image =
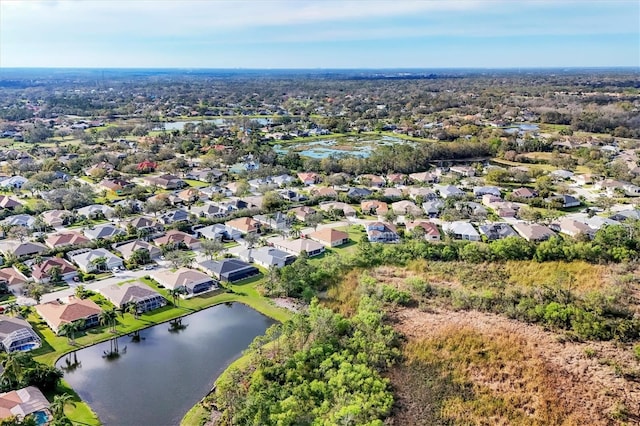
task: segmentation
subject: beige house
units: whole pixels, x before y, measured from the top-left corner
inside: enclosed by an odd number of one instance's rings
[[[138,250],[144,249],[148,250],[151,259],[157,258],[161,256],[162,252],[159,248],[145,241],[140,240],[136,240],[131,242],[120,245],[114,247],[114,249],[120,253],[125,260],[129,260],[135,251]]]
[[[66,304],[59,301],[53,301],[41,304],[35,306],[36,311],[45,321],[50,328],[57,334],[61,326],[66,323],[72,323],[78,321],[84,321],[84,329],[98,325],[99,321],[99,316],[102,310],[96,303],[89,299],[78,299],[70,295]]]
[[[349,237],[348,233],[331,228],[324,228],[309,234],[308,237],[309,238],[320,243],[327,247],[336,247],[344,244],[349,242]]]

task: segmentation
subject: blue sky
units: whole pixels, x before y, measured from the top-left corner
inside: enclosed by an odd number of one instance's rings
[[[640,0],[594,0],[578,1],[546,0],[341,0],[252,1],[236,0],[96,0],[0,0],[0,67],[167,67],[190,68],[364,68],[521,67],[640,66]]]

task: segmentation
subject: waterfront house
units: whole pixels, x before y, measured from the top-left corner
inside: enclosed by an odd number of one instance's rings
[[[99,325],[99,316],[102,310],[97,304],[90,299],[78,299],[73,296],[69,296],[67,304],[58,300],[36,305],[35,310],[45,321],[50,328],[57,334],[58,334],[62,325],[68,323],[81,322],[83,330],[84,329]]]

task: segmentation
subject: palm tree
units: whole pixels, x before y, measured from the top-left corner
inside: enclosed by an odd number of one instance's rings
[[[139,317],[138,308],[136,303],[131,303],[127,305],[126,312],[130,314],[137,320]]]
[[[106,267],[107,260],[105,256],[102,256],[95,258],[90,261],[90,265],[94,267],[99,271],[103,271]]]
[[[15,316],[18,312],[19,314],[19,305],[16,303],[11,303],[6,307],[4,312],[11,315],[11,316]]]
[[[110,327],[110,332],[115,333],[116,331],[116,325],[117,313],[113,308],[112,310],[104,310],[100,313],[99,318],[100,324],[104,326],[109,325]]]
[[[169,289],[168,291],[168,295],[172,298],[173,304],[177,307],[179,306],[178,302],[181,291],[179,288],[174,288],[176,289]]]
[[[75,406],[72,395],[64,393],[60,395],[55,395],[49,407],[55,419],[59,418],[64,417],[64,409],[67,404],[73,405]]]
[[[24,357],[22,352],[10,352],[5,354],[2,363],[3,370],[0,376],[2,383],[10,386],[11,387],[18,385],[21,381],[24,368]]]
[[[72,322],[64,323],[60,326],[58,334],[62,335],[66,335],[70,344],[73,345],[75,344],[75,333],[82,329],[84,324],[83,325],[84,320],[79,320],[81,321],[76,321]]]

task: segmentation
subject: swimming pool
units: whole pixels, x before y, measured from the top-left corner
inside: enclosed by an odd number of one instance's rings
[[[35,419],[37,425],[43,425],[47,423],[49,419],[49,415],[44,411],[37,411],[33,413],[32,413]]]

